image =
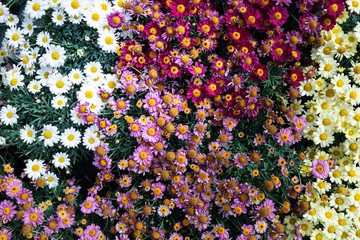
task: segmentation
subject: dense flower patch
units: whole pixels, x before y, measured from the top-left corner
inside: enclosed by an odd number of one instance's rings
[[[294,219],[288,228],[293,228],[300,223],[302,235],[311,237],[311,239],[359,239],[360,235],[358,214],[360,197],[359,186],[360,175],[359,160],[359,124],[360,118],[359,109],[360,97],[359,86],[360,66],[358,62],[358,56],[357,47],[359,39],[359,26],[356,22],[359,18],[358,11],[350,1],[347,2],[350,14],[346,10],[339,19],[333,30],[321,33],[326,42],[321,47],[312,49],[312,57],[318,67],[313,79],[303,84],[301,88],[301,94],[306,96],[302,112],[306,115],[308,129],[304,131],[304,137],[310,140],[315,145],[308,149],[307,153],[309,157],[306,161],[307,167],[303,167],[304,174],[312,175],[316,178],[312,184],[313,190],[311,195],[304,195],[305,199],[310,202],[311,208],[301,219]]]
[[[338,0],[322,1],[224,1],[180,0],[158,1],[147,0],[117,1],[55,1],[36,0],[27,2],[24,12],[25,19],[18,28],[19,19],[1,4],[0,21],[8,26],[0,52],[0,58],[3,89],[1,93],[2,105],[0,112],[2,144],[7,147],[14,146],[26,163],[20,174],[14,174],[14,164],[4,159],[1,183],[0,217],[4,224],[0,231],[2,238],[69,239],[235,239],[300,239],[302,235],[311,235],[303,219],[300,226],[296,217],[309,216],[308,208],[314,204],[314,179],[326,179],[336,164],[321,152],[306,156],[302,136],[325,148],[334,141],[330,132],[327,141],[317,142],[314,137],[320,131],[307,115],[302,117],[303,101],[314,94],[306,88],[322,85],[313,84],[315,74],[331,79],[340,65],[326,55],[349,59],[357,43],[355,34],[346,38],[336,23],[346,20],[346,6],[353,12],[359,11],[352,2],[349,6]],[[97,167],[97,176],[93,187],[81,191],[75,180],[70,178],[74,165],[80,163]],[[328,44],[334,34],[343,40],[352,38],[355,45],[338,43]],[[319,58],[319,70],[310,64]],[[330,104],[327,98],[318,104]]]

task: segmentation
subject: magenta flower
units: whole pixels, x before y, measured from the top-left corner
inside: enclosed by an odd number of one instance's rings
[[[245,15],[245,19],[246,25],[247,27],[251,27],[251,26],[257,29],[261,29],[263,26],[263,18],[259,11],[258,10],[254,8],[250,8],[250,9],[246,11]]]
[[[305,129],[307,128],[306,121],[303,117],[295,117],[293,120],[292,126],[296,131],[300,132]]]
[[[289,15],[286,8],[280,7],[273,7],[269,12],[270,23],[271,23],[276,26],[282,26],[286,21]]]
[[[190,100],[194,103],[196,102],[200,102],[205,98],[204,89],[199,85],[190,85],[189,90],[187,92],[187,98],[192,99]]]
[[[138,165],[142,165],[149,166],[151,163],[153,159],[153,154],[152,154],[150,149],[149,149],[144,145],[139,145],[135,150],[133,155],[134,159],[134,160]]]
[[[276,137],[280,146],[287,145],[289,145],[293,143],[294,139],[292,132],[290,128],[281,128],[279,132],[276,135]]]
[[[98,204],[95,199],[96,198],[91,197],[87,197],[85,201],[80,205],[81,209],[80,208],[81,212],[82,212],[86,214],[90,214],[90,213],[95,211],[98,206]]]
[[[161,199],[163,197],[163,193],[165,189],[165,186],[163,184],[159,183],[154,183],[156,184],[152,184],[151,188],[153,196],[154,194],[154,199]]]
[[[218,82],[214,79],[212,79],[206,83],[205,86],[205,90],[208,96],[216,96],[220,94],[222,90],[221,89],[219,82]]]
[[[316,159],[312,164],[312,172],[313,176],[317,178],[324,179],[328,177],[330,169],[328,164],[327,161],[321,161],[318,159]]]
[[[16,179],[14,179],[7,185],[6,190],[6,195],[10,197],[11,198],[18,197],[22,190],[22,182],[20,180]]]
[[[334,16],[336,18],[342,14],[345,9],[345,5],[343,1],[339,0],[330,0],[326,2],[326,3],[327,14]]]
[[[174,0],[170,2],[170,9],[172,16],[176,17],[177,18],[182,18],[189,14],[189,2],[186,0]]]
[[[12,236],[12,232],[5,228],[4,228],[0,230],[0,239],[10,240]]]
[[[142,127],[142,136],[145,141],[152,143],[154,143],[160,140],[161,136],[161,129],[157,126],[154,124],[148,124],[143,126]]]
[[[44,214],[40,208],[30,208],[29,210],[25,211],[22,217],[24,224],[31,225],[35,227],[36,227],[44,222],[43,221]]]
[[[189,135],[190,134],[189,129],[187,125],[179,124],[177,128],[177,130],[175,134],[175,136],[177,136],[180,140],[184,140],[188,139]]]
[[[12,202],[8,200],[4,200],[4,201],[0,203],[0,219],[3,220],[11,221],[14,216],[16,215],[17,211],[15,210],[16,206],[14,206],[13,202]]]
[[[332,27],[334,27],[336,23],[336,18],[332,15],[326,14],[322,16],[319,20],[320,23],[323,29],[323,30],[328,31],[332,29],[334,28]]]
[[[144,101],[143,99],[144,106],[143,104],[144,109],[148,110],[150,114],[156,112],[161,105],[161,100],[158,93],[156,92],[151,92],[147,94],[146,95]]]
[[[115,28],[120,28],[123,24],[125,22],[125,18],[120,12],[116,11],[117,12],[111,13],[111,14],[107,16],[108,23],[110,27]]]
[[[188,68],[188,71],[194,76],[199,77],[197,76],[205,77],[205,72],[206,74],[207,69],[204,65],[199,62],[196,62],[195,65],[192,66]]]

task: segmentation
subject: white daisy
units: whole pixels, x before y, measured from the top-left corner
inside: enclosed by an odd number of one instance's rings
[[[46,169],[44,164],[42,160],[36,160],[38,159],[32,160],[29,159],[24,170],[24,172],[30,179],[35,180],[45,173]]]
[[[331,194],[328,200],[329,201],[329,205],[334,208],[339,210],[342,211],[349,207],[348,198],[344,195],[336,193],[332,193],[334,194]]]
[[[84,145],[86,149],[91,150],[95,150],[95,148],[99,145],[100,141],[100,139],[98,137],[98,133],[94,132],[86,131],[82,139],[83,145]]]
[[[116,76],[113,74],[106,74],[105,77],[105,81],[101,88],[102,89],[103,89],[108,92],[113,92],[115,88],[118,88],[119,86],[119,82],[117,80]]]
[[[65,96],[61,95],[57,95],[52,99],[51,103],[52,107],[56,109],[60,109],[64,107],[67,103],[67,98]]]
[[[342,24],[342,23],[346,22],[346,21],[349,17],[348,12],[345,8],[341,15],[336,18],[336,20],[338,24]]]
[[[65,168],[70,165],[70,161],[69,157],[67,153],[59,153],[61,152],[54,154],[52,162],[56,168],[61,168],[61,169]]]
[[[7,20],[5,24],[10,27],[15,27],[19,22],[19,18],[14,14],[8,14],[8,16]]]
[[[24,86],[24,81],[23,83],[24,78],[24,74],[23,76],[20,71],[19,71],[8,75],[4,80],[4,85],[9,86],[10,88],[10,90],[16,90],[20,87]]]
[[[109,52],[116,52],[116,48],[118,47],[118,40],[114,32],[113,31],[105,30],[99,33],[98,43],[102,49],[103,50]]]
[[[107,22],[106,15],[101,9],[92,7],[88,9],[84,12],[85,20],[88,26],[92,27],[96,29],[99,29],[103,24]]]
[[[350,87],[350,80],[347,76],[342,73],[336,75],[331,79],[331,83],[335,84],[333,89],[338,93],[344,93],[346,89]]]
[[[355,127],[360,128],[360,109],[359,107],[354,110],[350,110],[349,119],[350,124]]]
[[[48,7],[47,1],[41,0],[34,0],[26,2],[25,11],[24,9],[25,14],[30,16],[30,18],[37,19],[41,18],[45,13],[45,11]]]
[[[64,76],[59,73],[54,73],[56,74],[51,74],[49,78],[48,79],[47,86],[48,86],[51,93],[57,95],[67,93],[71,86],[71,83],[66,76]]]
[[[64,0],[66,1],[62,1],[61,5],[62,5],[66,13],[67,13],[72,16],[76,15],[78,16],[83,13],[83,10],[88,7],[89,3],[87,0]]]
[[[354,13],[360,14],[360,2],[357,0],[347,0],[346,2],[349,10],[351,13],[356,12]]]
[[[19,63],[19,65],[23,67],[23,68],[27,68],[32,66],[35,60],[36,59],[33,59],[30,52],[28,52],[22,51],[19,55],[19,60],[22,60]]]
[[[25,41],[22,30],[20,28],[14,27],[12,27],[6,30],[8,31],[5,32],[5,36],[8,40],[9,47],[10,46],[16,48],[23,44]]]
[[[36,80],[32,80],[31,83],[30,81],[27,87],[30,93],[31,92],[33,94],[39,93],[42,87],[41,82]]]
[[[4,23],[6,22],[8,18],[10,13],[9,10],[6,5],[0,3],[0,23]]]
[[[77,51],[77,55],[80,57],[81,57],[85,54],[84,53],[82,49],[78,49]]]
[[[81,115],[77,112],[75,108],[70,111],[71,120],[74,124],[81,125],[85,124],[81,117]]]
[[[37,74],[35,78],[39,80],[42,85],[46,85],[50,75],[55,72],[54,69],[48,66],[44,66],[46,67],[41,67],[38,71],[37,69]]]
[[[70,80],[72,84],[81,84],[84,80],[84,76],[81,70],[79,69],[72,69],[68,75],[68,79]]]
[[[42,175],[44,176],[42,176],[46,181],[46,183],[50,189],[53,188],[57,187],[58,185],[59,178],[56,175],[56,174],[49,172],[46,173]]]
[[[100,98],[98,95],[99,88],[95,86],[86,84],[88,85],[83,84],[83,85],[77,93],[77,97],[80,103],[84,103],[87,102],[96,104],[97,103],[102,100]]]
[[[48,125],[44,125],[41,135],[38,138],[44,141],[44,147],[49,146],[51,147],[59,141],[59,132],[57,127],[50,124],[46,124]]]
[[[65,12],[61,10],[57,10],[52,13],[52,21],[56,24],[54,25],[61,26],[64,24],[66,18],[65,13]]]
[[[330,130],[330,129],[322,127],[319,127],[313,134],[313,140],[316,145],[320,145],[322,147],[326,147],[330,145],[334,142],[335,139],[333,135],[333,131]]]
[[[84,72],[86,76],[94,78],[99,77],[103,72],[102,67],[100,62],[88,62],[84,67]]]
[[[354,106],[354,105],[358,105],[360,102],[360,89],[355,85],[351,85],[353,86],[349,87],[345,93],[345,101],[350,103],[350,104]]]
[[[41,32],[37,35],[36,44],[38,45],[46,48],[50,46],[51,38],[49,33],[47,32]]]
[[[0,121],[6,125],[12,125],[16,124],[19,116],[16,113],[16,108],[9,105],[8,106],[4,106],[1,108],[0,115]]]
[[[66,58],[65,54],[66,52],[64,48],[60,46],[50,45],[47,52],[39,59],[40,63],[41,66],[45,66],[48,65],[55,68],[59,67],[64,65]]]
[[[345,165],[344,171],[345,169],[343,176],[343,180],[349,183],[358,183],[360,180],[360,167],[355,167],[357,166],[351,164],[346,166]]]
[[[82,14],[78,15],[69,15],[68,17],[69,21],[73,24],[80,24],[84,18]]]
[[[81,133],[74,128],[72,126],[71,128],[65,129],[63,134],[62,134],[60,138],[63,145],[68,148],[73,148],[77,146],[81,141]]]
[[[94,2],[95,8],[98,9],[102,10],[102,14],[106,13],[105,15],[109,14],[112,10],[111,3],[105,0],[99,0]]]
[[[34,30],[36,27],[31,19],[25,19],[22,23],[23,33],[28,35],[32,35],[34,31]]]
[[[36,73],[36,71],[34,66],[31,66],[28,68],[23,69],[25,70],[25,75],[32,76]]]
[[[320,62],[318,72],[322,77],[329,78],[333,77],[333,76],[338,70],[339,63],[335,60],[331,58],[325,58]]]
[[[35,141],[36,133],[37,133],[33,125],[27,125],[29,124],[25,125],[23,129],[20,130],[20,138],[26,143],[30,144],[34,142]]]
[[[4,137],[0,137],[0,146],[3,145],[7,144],[6,143],[6,139]]]

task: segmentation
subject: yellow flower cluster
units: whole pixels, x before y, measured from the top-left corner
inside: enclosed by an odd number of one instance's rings
[[[302,236],[308,236],[312,239],[320,240],[339,239],[360,239],[360,167],[359,163],[360,157],[360,63],[356,61],[359,57],[356,50],[360,36],[360,25],[345,33],[340,25],[336,25],[332,31],[322,32],[322,37],[325,41],[321,47],[313,49],[311,54],[312,58],[318,65],[311,80],[301,83],[301,93],[307,101],[303,102],[304,108],[299,109],[306,117],[308,126],[303,137],[314,142],[314,147],[310,148],[307,153],[308,157],[302,171],[309,176],[313,173],[312,163],[317,159],[328,162],[330,170],[327,178],[318,178],[312,184],[313,190],[311,196],[303,196],[304,200],[310,202],[310,210],[300,219],[295,216],[286,217],[287,229],[292,230],[301,223],[299,230]],[[305,71],[310,72],[314,70],[310,67]],[[341,19],[341,24],[347,20]]]

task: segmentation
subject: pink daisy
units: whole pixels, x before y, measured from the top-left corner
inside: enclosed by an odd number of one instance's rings
[[[82,212],[86,214],[90,214],[90,213],[95,211],[98,206],[98,204],[95,199],[95,198],[88,196],[85,201],[81,204],[80,203],[81,210],[80,208],[81,212]]]
[[[0,203],[0,219],[3,220],[11,221],[14,216],[16,215],[17,211],[15,210],[16,206],[10,201],[8,200],[4,200],[4,201]]]
[[[145,145],[141,145],[137,147],[134,152],[133,155],[135,162],[137,162],[138,165],[142,165],[149,166],[151,163],[153,159],[153,154],[152,154],[150,149],[148,149]]]
[[[156,112],[161,105],[161,100],[159,96],[159,93],[155,92],[151,92],[147,94],[146,95],[144,101],[143,99],[144,106],[143,104],[144,109],[148,110],[150,114]]]
[[[280,7],[273,7],[269,12],[270,23],[271,23],[276,26],[282,26],[286,21],[289,15],[286,8]]]
[[[29,210],[25,211],[22,217],[24,224],[31,225],[32,225],[35,227],[36,227],[41,224],[42,224],[43,220],[44,214],[40,208],[30,208]]]
[[[148,124],[143,126],[142,127],[142,136],[145,141],[152,143],[154,143],[160,140],[161,136],[161,129],[157,126],[153,124]]]
[[[189,5],[187,0],[174,0],[170,2],[170,10],[173,16],[179,19],[184,17],[189,14]]]
[[[288,145],[292,144],[294,140],[292,132],[290,128],[281,128],[279,132],[276,135],[276,137],[280,146],[287,145]]]
[[[313,176],[317,178],[323,179],[327,178],[330,170],[329,166],[327,161],[321,161],[318,159],[316,159],[316,160],[312,162],[312,172]]]

